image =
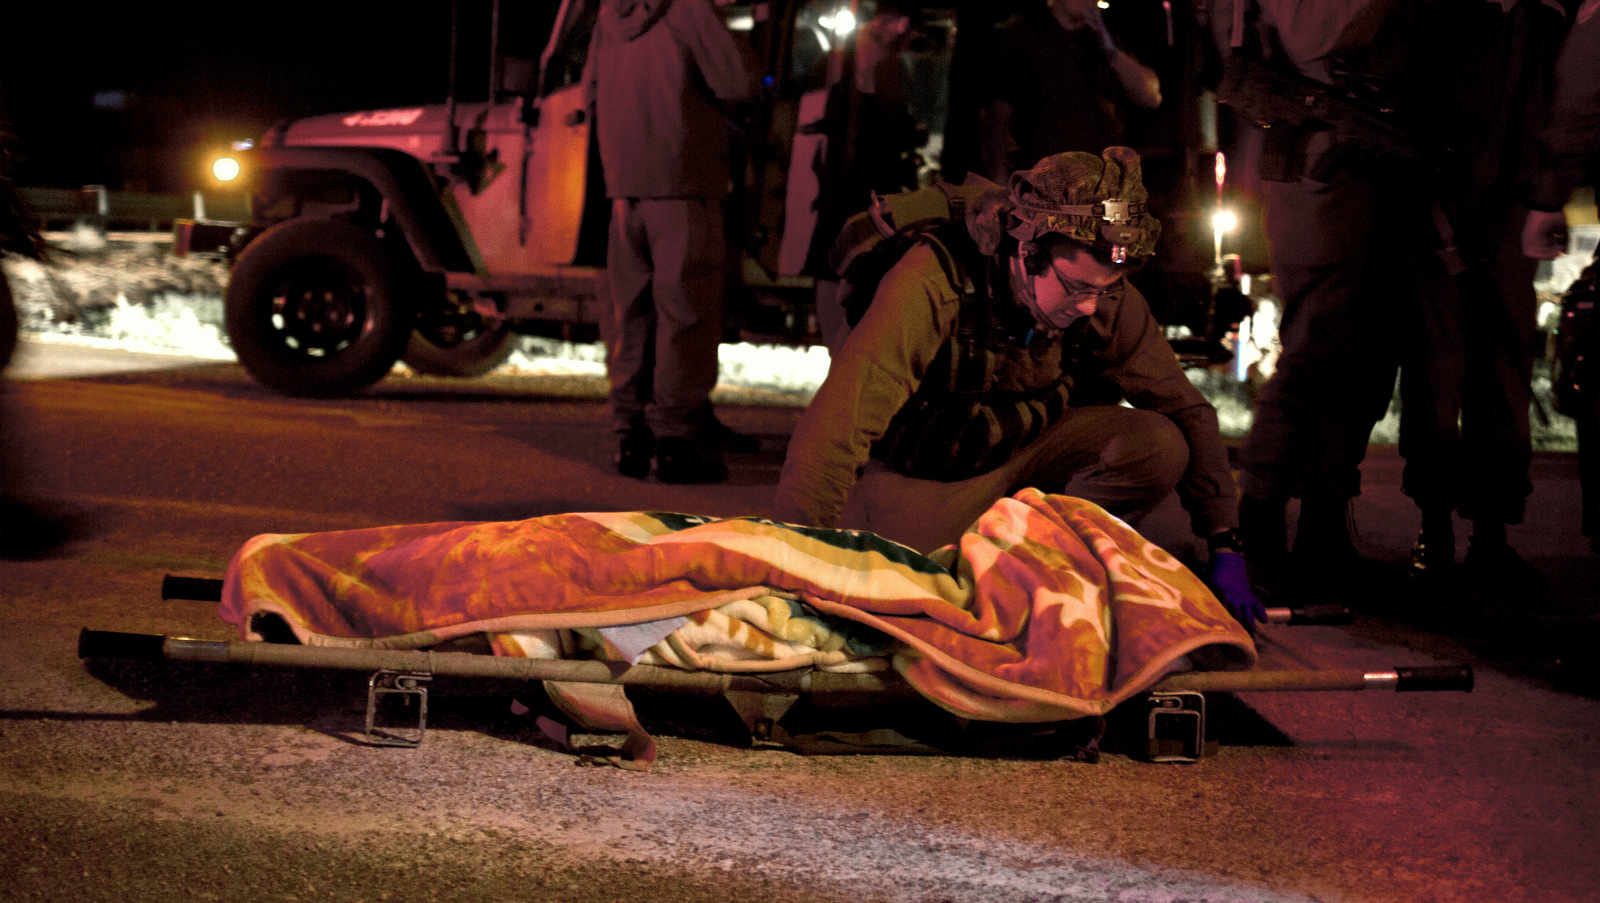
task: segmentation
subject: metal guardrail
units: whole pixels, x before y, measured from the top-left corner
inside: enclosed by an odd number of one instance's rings
[[[104,231],[110,229],[159,232],[171,230],[176,218],[244,221],[249,215],[247,198],[236,192],[195,192],[189,195],[131,191],[111,191],[104,186],[90,185],[78,189],[58,188],[19,187],[18,192],[32,215],[35,227],[41,231],[75,228],[81,224]]]

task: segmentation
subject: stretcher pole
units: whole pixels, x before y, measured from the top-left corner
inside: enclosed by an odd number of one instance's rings
[[[213,641],[171,636],[100,631],[84,628],[79,634],[79,658],[167,660],[361,671],[369,672],[366,739],[376,745],[417,746],[426,730],[428,692],[425,683],[438,676],[644,687],[723,696],[745,717],[754,737],[773,729],[785,708],[801,695],[855,694],[881,698],[915,692],[896,672],[834,673],[806,669],[736,674],[589,660],[546,660],[470,653],[311,646],[263,642]],[[1473,680],[1471,668],[1464,665],[1368,671],[1341,669],[1199,672],[1168,675],[1142,694],[1147,710],[1147,758],[1157,762],[1196,762],[1206,754],[1206,692],[1314,691],[1386,689],[1397,691],[1471,691]],[[380,698],[418,703],[414,734],[398,733],[376,727]]]
[[[836,673],[807,670],[736,674],[588,660],[547,660],[454,652],[327,647],[243,641],[209,641],[182,637],[102,631],[83,628],[79,640],[79,658],[154,659],[378,672],[385,671],[450,677],[561,681],[657,687],[716,694],[731,690],[803,692],[877,692],[896,688],[904,682],[894,672]],[[1170,675],[1151,687],[1152,692],[1222,692],[1391,690],[1398,691],[1470,691],[1474,680],[1470,665],[1414,668],[1399,667],[1386,671],[1340,670],[1218,671]]]

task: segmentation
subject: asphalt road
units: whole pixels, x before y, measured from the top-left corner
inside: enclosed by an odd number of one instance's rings
[[[1280,660],[1371,669],[1468,661],[1479,667],[1473,694],[1261,693],[1217,699],[1218,753],[1193,766],[1150,765],[1113,752],[1094,765],[1048,758],[1035,738],[1000,735],[982,756],[811,756],[747,747],[709,701],[650,700],[661,758],[649,774],[583,766],[510,711],[498,688],[439,687],[424,744],[413,750],[360,745],[365,677],[177,663],[82,662],[75,653],[79,628],[232,638],[209,604],[158,598],[164,573],[217,577],[249,536],[438,520],[519,518],[575,510],[664,509],[718,515],[765,513],[798,408],[724,397],[723,418],[764,441],[761,454],[736,457],[728,485],[677,488],[615,476],[597,386],[580,380],[386,381],[362,398],[308,403],[268,394],[233,365],[109,356],[90,374],[54,350],[6,388],[7,460],[35,500],[80,531],[54,558],[0,562],[0,805],[0,895],[4,900],[472,900],[941,901],[1112,900],[1590,901],[1599,882],[1600,702],[1554,685],[1538,639],[1519,644],[1482,621],[1516,614],[1511,604],[1480,604],[1466,631],[1430,629],[1414,615],[1365,607],[1354,627],[1280,629],[1268,649]],[[1559,597],[1538,617],[1547,626],[1591,624],[1595,566],[1577,537],[1545,542]],[[1394,452],[1374,449],[1366,511],[1388,519],[1367,538],[1388,542],[1415,529],[1393,505]],[[1544,513],[1565,517],[1573,488],[1562,460],[1543,460]]]

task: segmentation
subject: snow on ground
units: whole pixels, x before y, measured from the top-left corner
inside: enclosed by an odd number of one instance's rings
[[[21,314],[23,330],[38,336],[132,350],[222,360],[233,359],[223,327],[222,295],[227,269],[218,261],[173,257],[168,236],[140,233],[100,235],[86,228],[48,236],[56,253],[49,265],[9,256],[2,262]],[[826,348],[739,344],[721,346],[719,383],[726,386],[767,390],[800,406],[806,403],[825,377],[829,363]],[[577,343],[526,336],[501,372],[523,375],[604,375],[604,352],[599,343]],[[1190,378],[1217,409],[1224,436],[1239,437],[1248,432],[1253,418],[1253,396],[1260,386],[1239,380],[1225,368],[1189,371]],[[1575,446],[1572,421],[1552,411],[1548,375],[1535,376],[1534,441],[1537,449],[1568,450]],[[1398,441],[1398,400],[1373,431],[1373,442],[1390,445]],[[1541,325],[1553,325],[1559,311],[1559,289],[1553,282],[1541,285]]]
[[[49,264],[8,257],[3,266],[22,316],[22,328],[29,333],[133,350],[221,360],[234,358],[223,328],[222,292],[227,278],[224,266],[216,261],[173,257],[163,235],[115,234],[108,240],[85,228],[49,236],[57,253]],[[797,394],[801,404],[818,388],[829,366],[826,349],[742,344],[723,345],[720,353],[721,381],[728,385]],[[598,343],[576,343],[528,336],[504,367],[520,374],[604,375],[604,348]]]

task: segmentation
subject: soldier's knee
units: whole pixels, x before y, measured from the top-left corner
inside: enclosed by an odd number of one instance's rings
[[[1141,411],[1130,428],[1120,436],[1109,465],[1124,474],[1124,478],[1157,493],[1164,493],[1175,488],[1187,470],[1190,454],[1188,443],[1181,430],[1169,419],[1161,415]]]

